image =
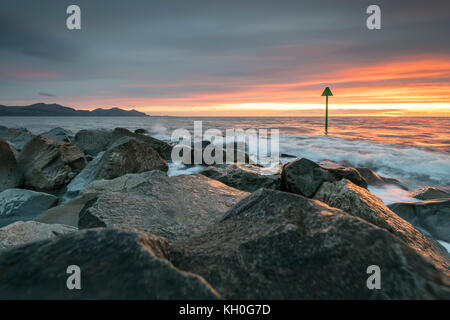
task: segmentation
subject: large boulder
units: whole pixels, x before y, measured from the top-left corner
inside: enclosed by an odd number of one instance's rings
[[[222,217],[227,210],[244,197],[248,195],[248,193],[227,186],[218,181],[211,179],[199,174],[193,175],[184,175],[169,177],[159,171],[154,171],[148,177],[148,181],[128,190],[101,193],[95,201],[80,214],[79,228],[110,227],[134,228],[160,236],[164,237],[170,241],[185,238],[202,230]]]
[[[24,128],[9,128],[2,126],[0,126],[0,138],[5,140],[11,143],[16,149],[21,150],[24,148],[24,147],[34,136],[31,132]]]
[[[70,194],[75,194],[87,186],[90,182],[94,181],[97,177],[97,173],[99,169],[100,163],[105,152],[101,152],[95,156],[85,167],[79,174],[75,176],[67,186],[67,192]]]
[[[146,144],[155,150],[160,154],[163,159],[167,160],[171,160],[171,154],[172,146],[165,142],[149,136],[135,133],[128,130],[124,128],[117,128],[112,131],[111,136],[111,140],[109,146],[110,146],[120,139],[124,137],[129,137],[134,138]]]
[[[111,140],[111,132],[107,130],[103,129],[88,129],[86,130],[81,130],[77,132],[74,139],[74,143],[78,146],[85,151],[85,153],[95,157],[99,153],[106,150]]]
[[[42,134],[49,137],[55,140],[62,142],[68,142],[70,143],[72,139],[73,141],[72,134],[72,133],[60,127],[56,127]]]
[[[324,181],[332,182],[344,179],[348,179],[358,185],[365,188],[367,187],[367,183],[357,170],[353,168],[334,166],[322,166],[311,160],[304,158],[300,158],[283,166],[281,177],[281,190],[302,195],[309,198],[313,197],[315,193]]]
[[[427,187],[421,188],[410,192],[410,196],[417,199],[422,200],[430,200],[446,198],[450,198],[450,193],[448,188],[446,189],[428,186]]]
[[[274,174],[266,175],[261,167],[249,164],[222,164],[224,165],[209,166],[200,173],[208,177],[219,181],[227,185],[237,189],[252,192],[260,188],[273,189],[280,189],[280,174]]]
[[[25,186],[31,188],[38,190],[55,190],[61,188],[70,181],[70,173],[75,170],[82,170],[86,164],[86,159],[82,150],[75,146],[68,143],[63,143],[42,135],[33,138],[25,147],[21,152],[18,159],[19,168],[23,172],[25,180]]]
[[[389,208],[398,215],[418,228],[423,229],[437,239],[443,240],[450,243],[450,198],[446,199],[428,200],[429,201],[411,202],[397,203],[389,205]]]
[[[0,227],[7,225],[16,221],[23,220],[21,221],[31,220],[49,208],[54,206],[58,202],[58,198],[52,195],[44,193],[21,189],[7,189],[0,193]]]
[[[23,174],[19,171],[14,153],[10,145],[4,140],[0,139],[0,191],[11,188],[21,187],[23,183]]]
[[[79,175],[74,178],[67,188],[68,192],[76,192],[81,190],[91,182],[95,180],[104,179],[112,179],[130,173],[141,173],[147,171],[155,170],[168,171],[168,166],[166,162],[152,147],[145,143],[134,138],[124,137],[112,145],[106,152],[102,153],[89,163],[83,171]]]
[[[183,164],[188,165],[198,164],[207,166],[212,165],[219,165],[236,163],[245,164],[250,164],[250,157],[242,148],[238,148],[238,144],[234,144],[219,146],[214,144],[206,140],[201,141],[192,141],[190,145],[185,145],[181,143],[174,146],[172,151],[179,157],[182,158]],[[218,161],[216,161],[216,151],[221,152],[222,155],[217,154]],[[206,155],[213,158],[207,160]],[[187,156],[184,156],[186,152]]]
[[[218,299],[217,294],[205,280],[198,276],[178,270],[167,260],[168,244],[164,239],[147,234],[109,229],[101,229],[67,234],[54,239],[44,240],[0,252],[0,299]],[[80,268],[81,289],[68,290],[71,273],[66,272],[69,266],[76,266]]]
[[[80,130],[75,136],[75,144],[84,150],[88,154],[94,156],[108,149],[120,139],[125,137],[134,138],[146,144],[155,150],[166,160],[170,160],[171,150],[172,147],[167,143],[146,135],[134,133],[124,128],[117,128],[112,131],[103,129],[89,130]]]
[[[186,240],[178,242],[171,246],[171,261],[177,267],[203,276],[225,299],[415,299],[450,298],[449,279],[422,256],[387,231],[318,201],[307,199],[301,196],[274,190],[261,189],[234,206],[221,220],[204,231]],[[381,290],[369,290],[367,284],[370,274],[366,272],[371,265],[379,265],[381,272]]]
[[[29,221],[25,222],[21,221],[17,221],[0,229],[0,249],[7,249],[11,248],[35,241],[54,238],[60,235],[76,231],[79,229],[59,224],[46,224],[33,221]]]
[[[348,180],[344,179],[333,183],[327,182],[323,183],[315,195],[314,198],[334,207],[341,209],[350,214],[365,220],[376,226],[384,229],[391,233],[410,247],[429,259],[437,267],[450,274],[450,256],[445,249],[436,242],[431,240],[409,223],[401,218],[384,205],[381,199],[371,193],[364,188],[359,187]]]

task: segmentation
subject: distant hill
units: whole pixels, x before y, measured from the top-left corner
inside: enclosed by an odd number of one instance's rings
[[[99,108],[91,111],[85,110],[77,110],[73,108],[62,106],[58,104],[53,104],[38,103],[27,106],[6,106],[0,105],[0,116],[123,116],[144,117],[148,117],[147,114],[134,110],[129,111],[118,108],[105,109]]]

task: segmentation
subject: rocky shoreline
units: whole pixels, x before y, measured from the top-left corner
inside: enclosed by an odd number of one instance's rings
[[[381,199],[369,192],[368,186],[392,184],[405,188],[399,181],[379,176],[369,168],[353,167],[347,164],[317,163],[305,158],[298,158],[280,167],[277,174],[262,175],[258,166],[246,163],[207,165],[200,174],[167,176],[172,145],[144,134],[145,129],[134,132],[121,128],[110,130],[82,130],[75,134],[58,127],[37,136],[26,129],[0,128],[0,299],[50,298],[115,299],[450,299],[450,254],[437,240],[450,242],[450,194],[447,190],[430,187],[409,192],[418,202],[397,203],[386,206]],[[68,290],[66,268],[70,265],[79,265],[82,271],[82,290]],[[381,268],[382,289],[370,291],[366,284],[370,264]]]

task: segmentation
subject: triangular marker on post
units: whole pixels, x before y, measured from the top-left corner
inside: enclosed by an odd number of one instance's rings
[[[333,96],[333,95],[329,87],[326,87],[323,92],[321,96],[326,96],[326,107],[325,124],[325,133],[327,136],[328,132],[328,96]]]
[[[322,95],[323,96],[333,96],[333,95],[329,87],[326,87],[323,92]]]

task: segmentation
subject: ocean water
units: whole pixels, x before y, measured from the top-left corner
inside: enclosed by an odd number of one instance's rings
[[[212,128],[220,130],[225,134],[225,129],[280,129],[280,153],[288,154],[297,157],[305,157],[315,161],[330,160],[334,162],[346,161],[355,166],[368,166],[381,175],[398,179],[408,188],[413,189],[429,185],[448,187],[450,183],[450,118],[424,117],[339,117],[331,118],[329,122],[329,133],[326,137],[323,133],[324,122],[322,117],[207,117],[86,117],[0,117],[0,124],[9,127],[24,127],[36,134],[41,133],[56,127],[62,127],[74,133],[82,129],[103,128],[110,129],[122,127],[132,130],[139,128],[147,129],[150,135],[168,142],[174,129],[184,128],[193,132],[194,121],[202,121],[203,131]],[[387,203],[412,200],[404,190],[391,186],[383,188],[371,188],[372,192],[380,196]],[[172,166],[170,174],[187,174],[199,171],[199,167],[184,168],[179,166]],[[283,162],[292,161],[292,158],[281,158]]]

